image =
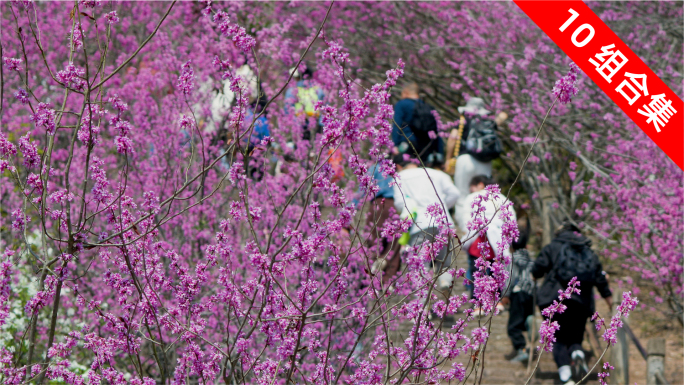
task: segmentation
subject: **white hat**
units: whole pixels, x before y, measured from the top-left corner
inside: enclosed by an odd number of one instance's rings
[[[293,78],[300,78],[301,76],[300,72],[298,71],[297,67],[293,67],[287,71],[289,72],[287,73],[292,73]]]
[[[492,112],[484,108],[485,104],[482,98],[474,97],[467,101],[466,106],[459,106],[458,109],[459,113],[463,113],[466,112],[483,116],[488,115]]]

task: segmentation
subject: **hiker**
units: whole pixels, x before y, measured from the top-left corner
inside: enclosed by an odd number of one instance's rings
[[[244,129],[248,129],[253,124],[250,132],[246,132],[242,140],[247,147],[247,153],[251,158],[248,168],[248,173],[253,180],[260,181],[263,177],[268,164],[271,160],[269,154],[264,152],[265,149],[256,147],[268,136],[270,136],[269,123],[266,111],[264,109],[266,102],[265,98],[257,98],[246,110],[245,119],[243,125]]]
[[[391,278],[398,272],[401,266],[401,259],[399,254],[400,246],[397,241],[381,235],[384,223],[388,220],[394,211],[394,190],[390,183],[394,180],[390,177],[384,177],[380,171],[379,167],[376,166],[371,169],[375,181],[377,182],[378,190],[375,195],[369,203],[369,211],[367,217],[367,225],[371,229],[369,237],[367,241],[367,246],[373,246],[380,238],[381,242],[380,250],[371,268],[373,274],[383,270],[382,283],[384,287],[389,283]]]
[[[409,231],[408,245],[415,247],[426,241],[432,241],[439,232],[439,225],[428,212],[429,206],[437,204],[444,210],[452,208],[459,196],[458,191],[453,184],[450,177],[442,171],[430,168],[420,168],[416,164],[417,159],[406,154],[395,155],[393,159],[399,173],[401,187],[395,184],[393,188],[394,203],[396,210],[404,216],[408,209],[408,213],[413,219],[413,224]],[[446,245],[437,254],[436,260],[429,262],[432,267],[434,263],[435,272],[446,271],[451,264],[450,254]],[[438,277],[437,283],[438,289],[448,298],[450,293],[443,292],[451,286],[453,277],[445,272]],[[447,212],[443,211],[447,225],[453,228],[453,220]]]
[[[401,95],[401,100],[394,105],[394,118],[393,128],[391,136],[394,144],[393,154],[408,153],[426,163],[429,156],[434,153],[443,154],[444,141],[438,136],[436,119],[432,113],[434,108],[419,98],[419,86],[415,83],[409,83],[402,88]]]
[[[215,95],[210,106],[211,118],[208,123],[207,129],[213,131],[217,131],[221,140],[225,140],[226,135],[226,131],[230,132],[232,130],[228,127],[229,119],[229,114],[235,103],[235,94],[230,88],[232,82],[228,79],[224,79],[222,83],[222,88],[214,90]],[[258,81],[258,75],[246,64],[240,67],[235,71],[235,75],[240,77],[240,83],[244,88],[248,94],[248,103],[253,104],[264,98],[260,94],[261,90],[261,86]]]
[[[536,278],[546,277],[536,296],[539,308],[543,310],[557,300],[559,291],[565,290],[570,280],[575,276],[579,282],[580,294],[573,293],[570,299],[564,300],[562,304],[567,307],[564,312],[553,316],[552,320],[558,322],[560,328],[555,334],[556,341],[553,346],[553,356],[558,368],[559,377],[563,383],[573,385],[583,377],[588,371],[584,352],[581,346],[583,339],[587,320],[595,311],[593,288],[595,287],[611,309],[612,307],[611,291],[601,264],[596,255],[591,249],[591,241],[573,224],[567,222],[560,227],[551,243],[543,248],[532,269],[532,275]]]
[[[264,97],[254,101],[246,110],[243,126],[248,129],[250,125],[254,124],[252,131],[249,136],[245,135],[243,139],[248,145],[248,152],[251,152],[265,137],[270,136],[269,123],[266,111],[264,109],[266,102]]]
[[[433,169],[442,171],[443,170],[444,162],[444,157],[442,153],[437,152],[433,152],[427,156],[425,163],[424,162],[425,167],[428,167]]]
[[[496,133],[498,129],[497,124],[501,124],[508,116],[504,113],[500,113],[496,120],[486,118],[491,112],[485,108],[484,100],[475,96],[467,101],[466,105],[458,107],[458,111],[462,114],[458,128],[451,131],[446,146],[446,155],[447,169],[453,168],[454,182],[462,197],[457,204],[456,211],[469,211],[469,208],[464,206],[464,200],[469,190],[469,183],[474,176],[479,175],[492,176],[492,160],[498,158],[503,150],[502,144]],[[465,232],[465,227],[459,229]]]
[[[525,348],[527,344],[522,331],[530,333],[535,331],[527,330],[526,323],[528,317],[534,314],[533,294],[536,289],[535,283],[532,279],[531,272],[535,262],[531,260],[526,246],[531,232],[529,217],[522,211],[518,216],[518,227],[520,235],[517,240],[510,245],[513,250],[510,268],[510,276],[505,286],[501,301],[504,305],[509,304],[509,317],[507,325],[507,332],[513,346],[513,351],[505,357],[511,362],[526,362],[529,358],[529,350]]]
[[[485,210],[484,214],[488,221],[491,221],[487,227],[486,236],[483,240],[476,231],[468,231],[464,237],[463,249],[466,250],[468,257],[468,270],[466,273],[467,282],[470,282],[466,286],[470,293],[470,298],[474,299],[474,275],[477,270],[476,264],[476,260],[482,257],[482,253],[478,247],[479,243],[487,241],[488,245],[488,261],[493,261],[495,257],[500,256],[497,247],[497,243],[501,242],[502,236],[502,228],[504,223],[497,211],[506,201],[506,197],[499,193],[496,196],[497,199],[490,199],[484,203]],[[462,229],[467,229],[467,223],[472,220],[473,209],[473,204],[480,195],[485,194],[485,187],[496,183],[491,178],[485,175],[476,175],[471,180],[469,184],[469,189],[470,193],[464,200],[464,207],[468,208],[468,211],[457,212],[458,226]],[[481,316],[483,311],[479,308],[474,308],[474,316]],[[499,311],[505,310],[503,305],[500,301],[496,306]],[[507,248],[504,252],[504,256],[510,256],[510,252]],[[485,274],[490,275],[491,273],[488,268]]]
[[[224,79],[220,88],[214,90],[214,96],[210,105],[211,119],[207,120],[204,132],[214,132],[210,142],[210,146],[216,146],[222,142],[223,150],[227,150],[232,148],[231,154],[221,158],[221,165],[226,169],[230,168],[229,160],[234,157],[237,147],[231,147],[233,140],[235,140],[235,127],[230,127],[230,113],[236,104],[236,95],[231,89],[231,83],[230,79]],[[247,94],[247,110],[254,109],[254,105],[265,99],[257,74],[253,71],[249,65],[246,64],[241,66],[235,71],[235,75],[241,79],[239,83],[241,87]],[[204,84],[203,87],[212,87],[212,82]],[[251,118],[248,123],[251,124]]]
[[[322,132],[321,114],[315,110],[316,103],[324,98],[324,93],[320,86],[315,83],[313,79],[313,71],[307,66],[302,72],[295,68],[290,69],[289,72],[293,74],[296,86],[288,88],[285,95],[285,99],[294,110],[295,116],[303,116],[306,120],[303,126],[302,140],[311,140],[311,127],[312,125],[316,133]]]

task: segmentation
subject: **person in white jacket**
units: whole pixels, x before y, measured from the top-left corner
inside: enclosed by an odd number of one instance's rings
[[[470,250],[476,250],[478,245],[474,245],[478,238],[478,230],[468,230],[467,224],[472,221],[472,217],[474,209],[473,206],[479,196],[486,194],[485,187],[496,183],[486,175],[477,175],[471,179],[469,187],[471,193],[463,200],[465,209],[460,213],[457,212],[457,223],[460,229],[464,229],[466,234],[462,239],[463,243],[463,248],[468,254],[469,268],[465,277],[472,281],[475,268],[475,261],[480,255],[472,255]],[[497,246],[502,240],[502,229],[504,222],[501,216],[501,206],[508,202],[504,195],[497,193],[493,198],[483,202],[485,208],[484,215],[488,224],[486,234],[487,239],[491,248],[490,255],[491,259],[501,256]],[[503,257],[510,257],[510,250],[507,248],[503,250]],[[472,298],[474,288],[471,284],[466,286],[470,292]],[[512,220],[516,222],[515,212],[511,211]],[[503,305],[498,303],[497,307],[503,311]],[[474,313],[478,315],[478,308]]]
[[[442,171],[436,169],[419,167],[404,155],[397,155],[394,159],[400,178],[399,185],[394,185],[394,202],[397,212],[411,215],[413,219],[413,224],[409,231],[410,237],[408,244],[415,247],[426,241],[431,241],[439,232],[439,224],[436,218],[429,214],[428,206],[438,204],[450,228],[454,227],[453,221],[447,210],[453,207],[460,195],[453,183],[450,176]],[[452,276],[446,273],[452,263],[447,245],[438,254],[435,261],[430,261],[430,265],[434,267],[435,271],[445,271],[438,279],[438,289],[443,290],[451,286]]]
[[[469,214],[469,208],[466,204],[465,200],[469,193],[469,184],[472,178],[478,175],[486,175],[491,177],[492,173],[492,162],[484,162],[476,159],[467,151],[467,141],[471,128],[471,123],[473,118],[485,119],[493,113],[486,109],[484,99],[472,96],[467,102],[465,106],[459,106],[458,111],[466,119],[459,135],[459,129],[454,128],[451,132],[446,147],[446,157],[447,163],[453,156],[457,157],[455,165],[454,176],[454,184],[458,188],[461,195],[460,199],[456,202],[456,215],[460,216]],[[494,121],[499,128],[507,119],[509,115],[505,112],[499,112]],[[461,231],[466,231],[466,228],[458,224]]]

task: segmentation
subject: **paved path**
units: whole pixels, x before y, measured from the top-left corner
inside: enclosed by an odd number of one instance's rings
[[[478,372],[483,371],[481,383],[478,373],[477,383],[494,385],[505,384],[515,384],[524,385],[527,379],[527,363],[510,363],[503,357],[513,349],[506,331],[506,325],[509,313],[505,311],[492,318],[490,330],[490,337],[485,352],[484,364],[478,368]],[[550,352],[543,354],[539,364],[539,368],[530,383],[535,385],[562,384],[558,378],[557,369]],[[399,334],[406,336],[412,325],[409,323],[402,325],[393,337],[394,343],[401,343],[402,339]],[[485,325],[486,317],[479,321],[475,319],[469,323],[466,335],[470,335],[471,329]],[[467,261],[465,256],[458,256],[457,267],[467,267]],[[454,289],[457,295],[462,293],[466,290],[459,282]],[[598,384],[597,378],[594,373],[586,383],[590,385]],[[537,310],[536,326],[538,330],[541,321],[541,316]],[[474,372],[467,381],[467,384],[475,384],[475,377]],[[464,357],[456,360],[465,364],[470,357]],[[584,347],[587,351],[591,349],[589,343],[585,340]],[[588,363],[590,368],[596,360],[590,359]],[[451,327],[444,327],[445,332]]]

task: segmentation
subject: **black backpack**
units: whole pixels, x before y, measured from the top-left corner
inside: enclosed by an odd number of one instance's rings
[[[478,161],[485,162],[489,162],[498,158],[503,151],[503,146],[501,141],[497,135],[497,124],[492,120],[479,118],[475,117],[470,122],[470,127],[466,143],[466,148],[469,154]]]
[[[598,263],[597,257],[589,247],[585,245],[580,248],[573,247],[570,243],[564,242],[560,250],[559,257],[557,261],[556,275],[563,286],[567,286],[568,282],[576,276],[582,287],[591,286],[596,280],[596,270]]]
[[[431,139],[428,133],[432,130],[437,135],[437,122],[432,112],[434,108],[418,98],[415,103],[413,111],[413,117],[409,125],[410,128],[416,140],[414,143],[418,156],[425,161],[426,157],[430,154],[437,151],[439,136],[434,139]]]

